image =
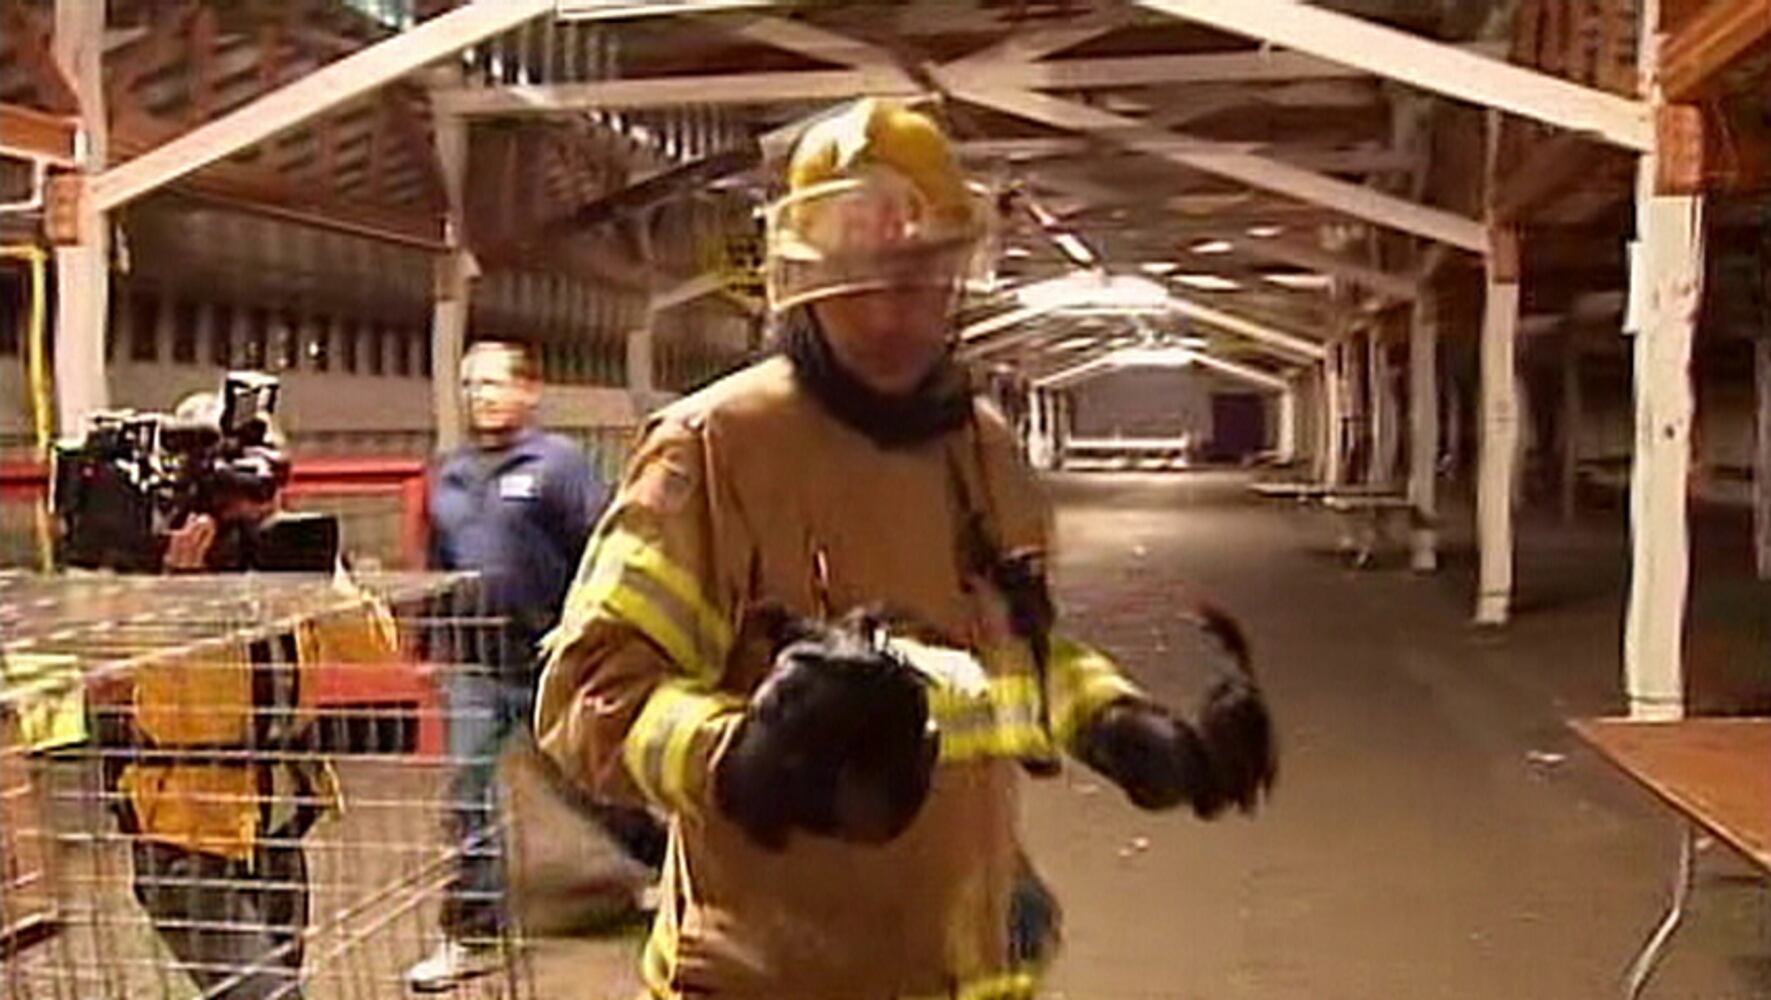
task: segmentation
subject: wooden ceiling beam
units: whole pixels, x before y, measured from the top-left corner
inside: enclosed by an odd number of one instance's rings
[[[1585,137],[1571,133],[1556,133],[1534,143],[1517,165],[1510,170],[1495,194],[1491,209],[1497,221],[1510,222],[1528,220],[1533,210],[1589,176],[1595,160],[1603,150]]]
[[[79,119],[69,116],[59,115],[17,105],[0,103],[0,153],[66,167],[75,166],[78,149]]]
[[[142,155],[104,171],[91,181],[90,193],[96,210],[109,210],[283,132],[463,48],[551,11],[551,0],[501,0],[497,3],[476,3],[450,11],[335,62]]]
[[[34,85],[38,102],[51,112],[73,114],[79,111],[79,100],[73,87],[54,58],[52,46],[52,29],[47,18],[41,17],[22,3],[2,3],[0,7],[0,25],[4,25],[4,34],[12,39],[16,60]]]
[[[180,194],[221,205],[231,209],[439,252],[443,248],[441,214],[427,206],[419,210],[354,198],[317,196],[311,180],[291,177],[265,167],[228,160],[180,179],[174,190]],[[140,117],[114,125],[110,138],[113,150],[123,157],[158,145],[179,126]]]
[[[1216,0],[1136,0],[1139,6],[1355,67],[1427,91],[1520,115],[1568,130],[1590,134],[1639,153],[1653,148],[1654,128],[1647,104],[1505,62],[1476,55],[1452,46],[1298,0],[1241,0],[1237,4]]]
[[[1710,0],[1705,6],[1681,25],[1665,42],[1661,54],[1660,80],[1667,102],[1688,102],[1712,95],[1726,71],[1752,53],[1771,46],[1771,0]]]
[[[1101,136],[1188,168],[1225,177],[1246,185],[1275,192],[1319,206],[1478,253],[1487,252],[1487,230],[1476,220],[1300,168],[1275,159],[1246,153],[1229,144],[1214,144],[1194,138],[1192,151],[1176,152],[1169,147],[1174,140],[1191,138],[1150,128],[1134,119],[1037,92],[974,87],[967,78],[937,69],[932,71],[947,90],[961,99],[1049,125]]]

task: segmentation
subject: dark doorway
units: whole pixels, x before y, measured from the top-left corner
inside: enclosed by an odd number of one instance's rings
[[[1214,462],[1240,463],[1264,448],[1266,440],[1266,408],[1264,398],[1256,393],[1214,393],[1211,398],[1212,404],[1213,431],[1212,440],[1207,450],[1207,460]]]

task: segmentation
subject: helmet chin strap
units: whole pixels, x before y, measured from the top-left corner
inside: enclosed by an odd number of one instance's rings
[[[808,306],[790,309],[782,316],[779,334],[783,351],[792,363],[798,380],[830,414],[885,449],[911,447],[964,427],[972,416],[973,392],[965,373],[953,360],[951,343],[926,376],[909,393],[889,395],[877,392],[843,366],[832,351],[816,318]]]

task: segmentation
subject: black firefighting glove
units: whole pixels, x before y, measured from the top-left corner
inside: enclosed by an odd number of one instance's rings
[[[1123,699],[1104,708],[1082,732],[1079,750],[1082,761],[1122,788],[1133,803],[1145,810],[1166,810],[1187,801],[1200,816],[1213,816],[1224,804],[1202,742],[1194,731],[1154,703],[1138,699]]]
[[[1123,699],[1104,708],[1080,735],[1079,753],[1084,762],[1118,784],[1135,804],[1144,809],[1167,809],[1186,801],[1201,818],[1212,819],[1230,804],[1250,813],[1276,780],[1277,759],[1270,716],[1248,665],[1248,646],[1238,625],[1222,612],[1204,605],[1190,607],[1186,613],[1206,639],[1204,656],[1208,680],[1192,722],[1180,719],[1154,703],[1140,699]]]
[[[743,719],[715,766],[714,793],[717,807],[757,843],[774,851],[785,847],[791,832],[797,831],[865,844],[884,844],[905,832],[929,795],[939,744],[930,722],[926,683],[922,675],[883,646],[880,621],[862,614],[835,624],[797,620],[787,625],[770,674],[753,694]]]

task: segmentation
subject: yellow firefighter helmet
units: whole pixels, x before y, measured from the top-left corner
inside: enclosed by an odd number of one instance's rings
[[[926,286],[956,291],[978,263],[991,216],[986,192],[964,179],[945,135],[932,118],[897,101],[868,97],[809,128],[797,144],[787,174],[787,193],[767,212],[767,290],[771,309],[778,311],[826,297],[887,288]]]

